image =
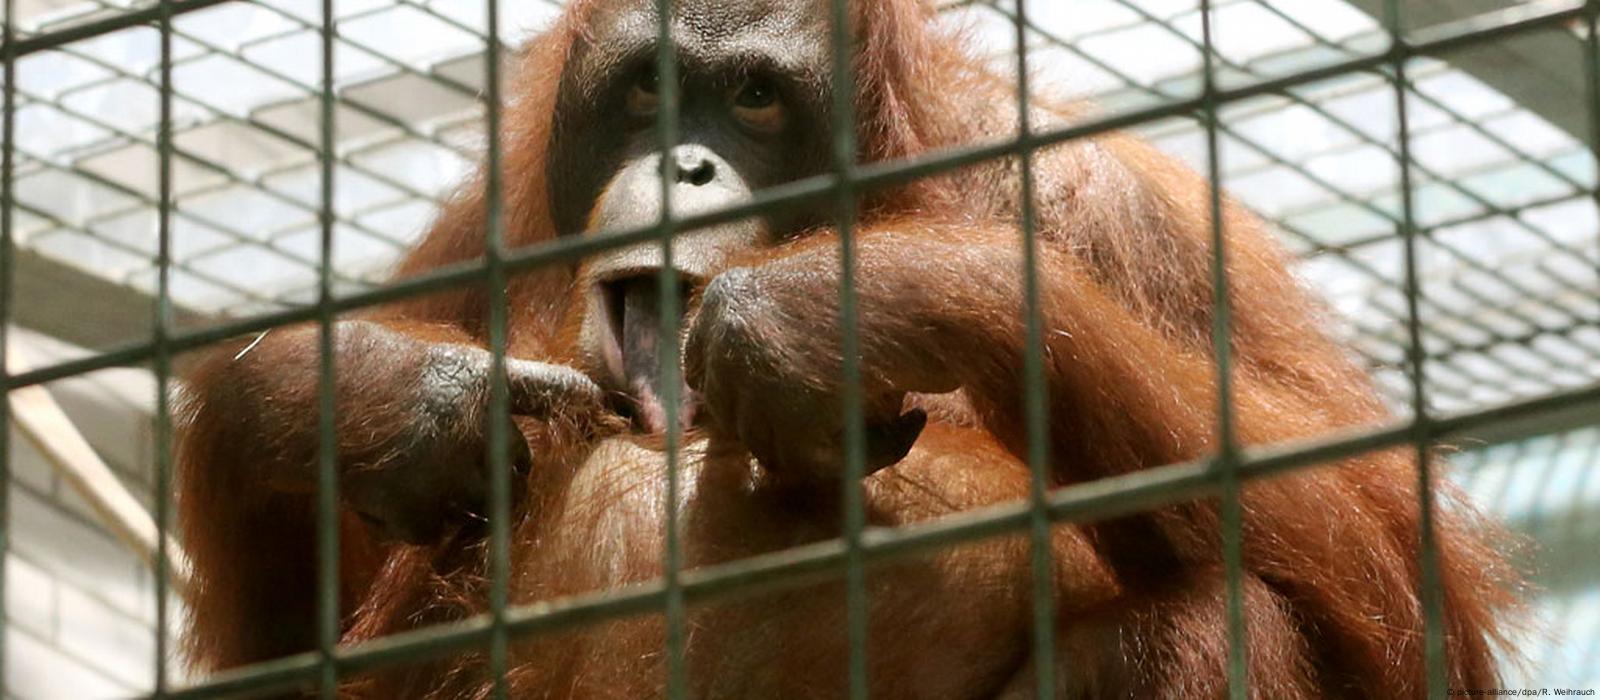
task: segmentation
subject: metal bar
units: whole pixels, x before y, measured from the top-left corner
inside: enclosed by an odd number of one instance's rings
[[[1594,200],[1597,212],[1600,212],[1600,1],[1590,0],[1587,4],[1591,10],[1584,24],[1587,33],[1584,39],[1582,57],[1584,71],[1588,126],[1590,134],[1591,168],[1596,177],[1596,186],[1590,194]],[[1596,275],[1596,281],[1600,283],[1600,254],[1590,264]],[[1596,309],[1597,320],[1600,320],[1600,309]]]
[[[1225,571],[1228,693],[1233,700],[1244,700],[1250,695],[1247,646],[1242,594],[1243,560],[1242,504],[1238,476],[1238,444],[1235,426],[1231,305],[1221,177],[1221,154],[1218,142],[1218,112],[1214,97],[1217,87],[1215,70],[1216,52],[1213,40],[1212,2],[1200,0],[1203,69],[1202,98],[1205,102],[1202,119],[1206,137],[1207,165],[1207,201],[1211,232],[1212,352],[1216,366],[1217,408],[1217,449],[1213,464],[1221,483],[1220,526],[1222,557]]]
[[[172,79],[172,0],[158,0],[157,11],[160,47],[160,101],[157,145],[158,155],[158,247],[155,262],[157,269],[157,291],[152,317],[152,337],[156,399],[153,422],[155,520],[158,534],[154,572],[156,606],[154,693],[159,698],[166,693],[169,681],[167,669],[169,625],[167,524],[170,520],[172,450],[173,430],[169,387],[172,351],[168,342],[170,321],[171,215],[173,202]]]
[[[504,700],[509,697],[510,644],[506,624],[510,596],[511,554],[512,477],[509,460],[510,439],[525,440],[521,435],[512,436],[506,363],[508,322],[507,275],[505,263],[505,219],[502,162],[502,111],[497,0],[486,0],[485,76],[486,190],[485,271],[483,281],[487,286],[489,350],[492,358],[487,434],[490,536],[488,546],[490,577],[489,605],[490,625],[488,656],[493,698]]]
[[[15,245],[13,228],[16,85],[14,26],[15,0],[3,0],[4,25],[0,29],[4,41],[0,45],[0,58],[3,62],[4,82],[0,89],[3,94],[0,119],[0,601],[7,600],[6,579],[6,553],[11,550],[10,509],[11,467],[10,409],[9,405],[11,372],[4,358],[8,358]],[[6,661],[10,654],[5,644],[9,638],[7,615],[0,611],[0,680],[9,677]]]
[[[1417,468],[1419,508],[1420,568],[1419,592],[1424,615],[1425,690],[1430,697],[1444,695],[1447,685],[1443,622],[1444,611],[1438,569],[1438,556],[1433,525],[1432,443],[1435,433],[1427,399],[1426,350],[1423,344],[1420,299],[1424,292],[1419,281],[1412,176],[1406,72],[1407,56],[1397,50],[1391,58],[1394,79],[1399,141],[1397,164],[1399,169],[1402,210],[1401,236],[1404,248],[1404,285],[1407,301],[1408,356],[1411,378],[1412,441]],[[1392,45],[1399,46],[1404,43],[1399,0],[1385,0],[1385,28],[1390,33]]]
[[[854,29],[850,4],[844,0],[832,0],[830,30],[832,103],[831,108],[832,147],[831,162],[837,182],[832,203],[838,240],[840,273],[838,295],[841,342],[841,398],[843,466],[841,485],[844,554],[843,563],[848,651],[846,691],[853,700],[865,700],[870,694],[870,679],[867,659],[870,631],[863,536],[866,525],[864,491],[866,438],[862,379],[856,244],[857,224],[857,161]]]
[[[337,647],[342,633],[340,596],[341,562],[339,517],[338,444],[337,423],[334,318],[329,303],[333,296],[336,134],[335,123],[335,45],[337,34],[334,0],[323,0],[321,36],[322,84],[320,98],[320,178],[318,298],[315,306],[318,312],[318,437],[316,523],[317,545],[317,650],[320,658],[318,686],[323,700],[335,700],[338,695]]]
[[[1020,154],[1020,216],[1023,252],[1022,274],[1024,285],[1023,312],[1025,333],[1023,377],[1025,430],[1030,481],[1028,501],[1032,598],[1032,652],[1036,698],[1053,698],[1064,684],[1056,679],[1058,669],[1055,635],[1055,560],[1051,537],[1051,526],[1046,509],[1046,497],[1053,480],[1050,450],[1050,429],[1040,288],[1036,187],[1033,153],[1024,149]],[[1027,37],[1028,20],[1027,0],[1017,0],[1014,24],[1016,47],[1016,81],[1018,134],[1025,138],[1033,132]]]
[[[664,541],[662,566],[664,590],[660,609],[664,618],[665,689],[667,697],[674,700],[690,697],[686,652],[688,623],[681,581],[683,562],[680,531],[680,473],[682,430],[679,424],[681,398],[680,328],[681,285],[673,266],[673,235],[679,230],[673,210],[673,189],[680,175],[674,152],[681,138],[681,83],[678,51],[673,30],[675,26],[674,3],[667,0],[656,0],[656,69],[659,103],[655,124],[660,155],[660,217],[656,228],[664,261],[657,273],[659,312],[658,390],[664,407],[666,429],[664,475],[665,486],[662,531]]]

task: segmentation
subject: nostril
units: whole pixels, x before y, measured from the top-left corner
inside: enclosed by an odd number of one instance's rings
[[[704,162],[690,175],[690,183],[696,186],[702,186],[708,184],[715,178],[716,172],[715,166],[709,160]]]
[[[694,186],[703,186],[712,182],[716,176],[716,166],[709,158],[690,156],[680,156],[678,163],[678,169],[677,178],[679,183],[688,184]]]

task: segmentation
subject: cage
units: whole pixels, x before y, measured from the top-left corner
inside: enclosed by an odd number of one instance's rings
[[[671,239],[689,226],[673,220],[608,241],[493,250],[486,258],[394,283],[390,272],[458,185],[504,145],[495,128],[514,93],[504,84],[522,42],[557,19],[564,2],[541,0],[5,0],[3,234],[0,238],[0,412],[9,426],[0,445],[0,535],[5,543],[4,690],[6,697],[230,697],[308,688],[331,695],[340,678],[465,649],[487,650],[491,670],[505,672],[507,645],[524,636],[652,610],[668,617],[668,687],[681,694],[683,602],[829,569],[848,573],[852,656],[840,694],[865,695],[862,567],[895,551],[932,550],[1004,532],[1047,538],[1050,525],[1206,496],[1231,499],[1241,485],[1373,450],[1411,445],[1463,489],[1484,510],[1527,538],[1514,563],[1530,577],[1530,625],[1503,671],[1511,689],[1600,688],[1600,571],[1588,545],[1600,532],[1600,226],[1594,150],[1600,146],[1600,3],[1571,0],[939,0],[940,23],[963,29],[999,76],[1091,107],[1073,124],[883,164],[839,159],[827,175],[688,222],[738,218],[799,201],[829,208],[861,189],[1042,150],[1120,129],[1185,162],[1262,218],[1295,259],[1293,273],[1329,304],[1332,329],[1376,379],[1395,420],[1370,430],[1267,446],[1237,445],[1200,460],[1048,492],[1037,490],[1026,501],[905,529],[869,527],[855,514],[841,538],[618,590],[521,606],[507,602],[505,529],[492,529],[492,611],[463,621],[353,645],[339,645],[338,578],[320,577],[317,649],[214,675],[189,673],[178,658],[189,564],[173,537],[174,413],[190,352],[300,322],[323,327],[367,307],[452,288],[503,289],[506,278],[632,242]],[[503,525],[510,506],[508,453],[494,451],[489,521]],[[318,522],[326,533],[337,508],[331,457],[322,454]],[[1238,555],[1238,514],[1224,509],[1224,547]],[[490,320],[492,348],[504,355],[507,318]],[[319,562],[339,557],[331,536],[320,539]],[[1429,606],[1429,642],[1438,640],[1440,607]],[[1220,424],[1233,409],[1223,380]],[[489,177],[491,204],[508,185]],[[1445,692],[1436,668],[1429,694]],[[676,139],[669,115],[660,136]]]

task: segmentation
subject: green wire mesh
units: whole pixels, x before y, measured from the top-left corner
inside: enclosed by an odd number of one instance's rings
[[[685,606],[730,590],[774,586],[815,571],[847,572],[851,695],[866,695],[864,568],[874,560],[1010,531],[1031,533],[1036,582],[1049,576],[1048,530],[1053,523],[1094,519],[1208,495],[1223,498],[1234,697],[1245,697],[1237,493],[1240,483],[1378,448],[1412,444],[1427,466],[1434,445],[1457,441],[1507,443],[1590,423],[1600,406],[1595,217],[1595,22],[1600,2],[1479,3],[1458,18],[1393,0],[1350,3],[1338,26],[1319,25],[1297,2],[1249,0],[1185,3],[1094,0],[943,2],[942,8],[995,50],[995,68],[1019,81],[1021,137],[895,164],[854,163],[851,91],[838,89],[833,172],[763,193],[748,205],[675,219],[603,239],[567,240],[529,251],[504,248],[498,161],[502,42],[559,10],[546,0],[376,0],[359,4],[169,0],[158,2],[5,2],[5,134],[0,289],[13,289],[24,254],[55,261],[153,298],[143,331],[102,342],[90,356],[13,373],[0,366],[5,391],[144,362],[157,376],[153,494],[170,494],[170,378],[174,356],[231,337],[305,320],[327,329],[339,313],[440,289],[480,284],[490,291],[490,346],[503,373],[508,275],[608,248],[657,239],[670,255],[672,233],[803,200],[838,211],[846,282],[841,290],[847,386],[857,387],[850,237],[854,191],[995,158],[1017,157],[1029,192],[1031,151],[1113,129],[1131,129],[1178,155],[1266,216],[1300,257],[1304,276],[1333,295],[1342,329],[1409,423],[1309,444],[1244,449],[1232,435],[1227,308],[1216,312],[1221,450],[1213,458],[1046,493],[1042,391],[1027,392],[1034,488],[1030,500],[889,532],[865,528],[857,490],[848,490],[844,538],[696,571],[681,571],[671,516],[663,581],[526,608],[507,603],[509,479],[504,423],[491,420],[491,615],[338,649],[338,538],[320,537],[318,650],[183,686],[169,677],[165,568],[157,567],[155,697],[204,697],[316,686],[329,698],[339,677],[475,646],[488,649],[492,671],[504,675],[512,638],[628,614],[666,612],[669,690],[682,698]],[[487,259],[385,286],[383,267],[411,242],[456,175],[489,159]],[[1541,38],[1562,49],[1580,94],[1548,96],[1456,67],[1486,64],[1475,55]],[[1061,130],[1030,127],[1029,90],[1063,76],[1081,77],[1099,108],[1090,119]],[[384,39],[393,26],[420,27],[460,51],[447,55],[411,54]],[[333,532],[337,494],[332,454],[320,455],[319,531]],[[1018,271],[1028,282],[1028,376],[1040,377],[1037,283],[1032,267]],[[1425,586],[1433,687],[1443,687],[1437,586]],[[860,396],[844,404],[851,474],[861,472]],[[118,43],[159,42],[155,61],[118,61]],[[28,320],[28,298],[0,293],[0,321]],[[116,97],[155,104],[153,120],[103,108]],[[1127,59],[1128,46],[1176,58],[1155,69]],[[1035,584],[1035,620],[1053,617],[1049,587]],[[1262,43],[1239,42],[1229,26],[1271,27]],[[1214,231],[1214,288],[1224,289],[1222,231]],[[1319,136],[1302,142],[1262,125],[1276,119]],[[333,439],[332,398],[324,391],[319,427],[326,443]],[[669,107],[658,125],[662,144],[676,142],[676,116]],[[247,81],[264,99],[214,88],[230,79]],[[1032,260],[1033,216],[1024,196],[1022,237]],[[1052,649],[1051,625],[1037,624],[1035,650]],[[664,293],[663,324],[676,323],[678,299]],[[496,384],[490,415],[506,412],[504,384]],[[668,511],[676,508],[676,470],[667,469]],[[310,67],[282,59],[298,51],[320,56]],[[675,70],[670,47],[663,43],[660,73]],[[9,435],[0,430],[0,468],[8,465]],[[1449,150],[1472,150],[1466,164],[1438,156]],[[849,55],[843,31],[834,32],[835,56]],[[168,499],[155,499],[157,522],[167,522]],[[1517,245],[1484,246],[1484,231]],[[1432,549],[1425,546],[1424,579],[1433,576]],[[249,22],[230,26],[227,13],[249,12]]]

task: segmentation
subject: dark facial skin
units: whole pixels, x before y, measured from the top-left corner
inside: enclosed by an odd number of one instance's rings
[[[826,2],[685,0],[677,3],[672,34],[679,62],[680,94],[679,139],[684,146],[703,146],[727,163],[752,191],[822,173],[828,166],[827,105],[830,64]],[[647,99],[656,92],[657,24],[654,0],[608,0],[595,7],[588,41],[579,41],[569,58],[558,97],[557,121],[547,162],[556,225],[564,235],[584,232],[603,190],[627,165],[659,153],[656,116]],[[784,114],[780,124],[765,123],[762,105],[769,100]]]
[[[718,209],[748,200],[754,192],[826,172],[829,167],[830,27],[827,3],[795,0],[679,0],[671,27],[679,64],[679,145],[668,154],[678,173],[670,197],[677,216]],[[658,24],[654,0],[605,0],[595,7],[587,40],[576,44],[563,74],[547,163],[553,219],[563,236],[646,227],[660,220],[662,154],[656,126],[661,88],[656,68]],[[583,365],[610,390],[628,397],[620,407],[644,433],[666,429],[659,384],[660,318],[657,274],[664,262],[654,242],[604,253],[586,263],[586,278],[593,285],[583,328]],[[687,296],[705,285],[730,255],[784,239],[822,222],[800,210],[685,233],[675,239],[672,263]],[[679,422],[691,424],[695,402],[685,386]]]

